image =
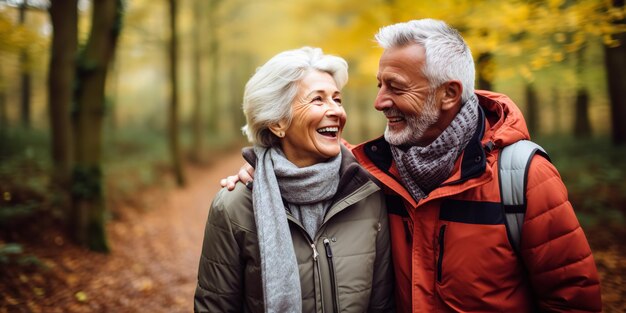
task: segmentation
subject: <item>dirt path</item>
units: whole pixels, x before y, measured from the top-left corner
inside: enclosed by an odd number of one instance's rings
[[[141,200],[146,208],[144,212],[138,212],[136,208],[121,208],[120,215],[107,225],[112,252],[108,255],[94,253],[64,243],[63,237],[59,233],[46,236],[44,245],[25,245],[25,250],[34,255],[51,269],[43,271],[37,267],[25,268],[17,267],[2,278],[0,286],[0,312],[192,312],[198,262],[206,219],[211,200],[219,188],[219,179],[234,173],[243,162],[238,151],[224,157],[209,168],[187,168],[188,186],[184,189],[155,190],[148,193]]]

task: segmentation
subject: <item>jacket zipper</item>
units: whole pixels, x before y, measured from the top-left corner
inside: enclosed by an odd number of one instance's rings
[[[321,279],[321,275],[320,266],[318,260],[319,253],[317,251],[315,243],[311,243],[311,247],[313,252],[313,260],[315,264],[316,270],[317,268],[317,273],[319,281],[320,290],[321,310],[324,313],[325,311],[324,305],[323,292],[321,289],[321,284],[322,286]]]
[[[339,311],[338,307],[337,290],[335,272],[334,267],[333,256],[329,240],[326,237],[323,241],[325,248],[328,261],[328,264],[330,275],[331,288],[333,304],[333,312],[338,313]]]
[[[437,281],[440,283],[442,279],[442,267],[444,252],[444,238],[446,225],[442,225],[439,232],[439,256],[437,264]]]
[[[316,288],[320,288],[321,311],[324,313],[325,311],[324,300],[322,288],[322,280],[320,268],[320,265],[317,259],[319,255],[316,248],[315,241],[308,234],[298,220],[295,219],[289,210],[287,205],[285,204],[288,220],[298,226],[304,237],[308,239],[313,252],[313,259],[319,282],[319,286],[316,285]],[[336,199],[335,202],[328,211],[329,212],[333,211],[336,203],[340,203],[349,197],[352,197],[355,193],[360,191],[365,188],[364,185],[354,191],[347,196],[340,199]],[[336,214],[342,211],[343,209],[327,216],[324,221],[320,226],[320,230],[325,227],[325,224]],[[334,289],[336,288],[335,283],[334,266],[332,262],[328,262],[332,265],[331,276],[331,283]],[[336,299],[334,299],[333,304],[335,312],[339,312],[338,309],[338,303]],[[333,289],[333,298],[336,298],[336,293]],[[330,249],[329,245],[327,249]],[[332,250],[331,252],[331,258],[332,256]],[[370,194],[368,193],[366,196]]]

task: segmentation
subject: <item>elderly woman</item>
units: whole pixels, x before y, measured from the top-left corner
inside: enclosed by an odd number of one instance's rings
[[[340,90],[347,81],[347,64],[342,58],[323,54],[321,49],[307,47],[278,54],[257,70],[246,86],[243,106],[247,124],[243,129],[255,148],[244,151],[244,158],[255,167],[255,180],[253,186],[238,183],[232,193],[223,188],[213,200],[206,227],[194,304],[195,311],[206,312],[385,312],[393,310],[393,285],[389,249],[388,221],[382,193],[339,140],[346,120]]]

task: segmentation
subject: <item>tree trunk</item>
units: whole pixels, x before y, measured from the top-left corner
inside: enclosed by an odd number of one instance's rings
[[[8,127],[8,120],[7,101],[7,97],[5,83],[5,79],[3,75],[4,74],[2,64],[3,66],[3,59],[0,53],[0,139],[2,139],[5,131]]]
[[[490,52],[486,52],[480,54],[477,61],[477,65],[478,83],[477,85],[478,89],[487,90],[493,90],[492,87],[493,78],[495,63],[493,59],[493,54]]]
[[[102,127],[105,108],[105,84],[108,67],[114,53],[122,22],[122,0],[102,0],[93,2],[92,15],[92,25],[88,41],[84,49],[80,54],[77,66],[77,86],[75,95],[76,107],[72,115],[75,147],[75,161],[72,190],[73,206],[72,223],[75,237],[77,241],[93,250],[105,252],[109,250],[105,228],[105,215],[106,209],[103,194],[104,190],[101,166]]]
[[[621,33],[613,36],[613,38],[619,41],[619,45],[613,47],[605,46],[605,61],[611,109],[612,133],[613,142],[617,145],[626,145],[626,79],[624,79],[624,73],[626,73],[626,33]],[[613,0],[613,6],[623,8],[625,0]],[[626,18],[614,22],[614,24],[624,27],[626,24]]]
[[[72,102],[73,85],[75,74],[75,61],[77,50],[77,27],[78,17],[77,4],[78,0],[61,0],[52,2],[49,11],[53,28],[48,78],[48,100],[49,120],[51,135],[51,149],[53,164],[53,180],[55,185],[65,190],[70,178],[70,171],[72,164],[72,149],[70,119],[70,109]]]
[[[539,121],[538,106],[537,95],[536,90],[533,83],[528,82],[525,84],[526,104],[526,115],[525,117],[527,125],[528,130],[531,135],[537,135],[539,130]]]
[[[179,133],[178,100],[178,52],[177,17],[177,0],[169,0],[170,10],[170,16],[169,23],[170,29],[169,56],[170,78],[170,104],[168,118],[170,154],[171,152],[174,173],[177,185],[181,187],[185,185],[180,149]]]
[[[214,135],[218,133],[218,118],[220,110],[218,88],[220,74],[219,69],[220,60],[219,57],[219,42],[217,36],[217,30],[218,24],[216,20],[217,14],[216,12],[220,1],[218,0],[209,0],[209,24],[208,28],[209,36],[209,55],[211,62],[209,78],[209,96],[208,107],[209,111],[207,125],[210,132]]]
[[[118,125],[117,107],[119,98],[119,78],[120,74],[119,67],[119,59],[112,59],[109,68],[109,72],[107,86],[107,97],[105,97],[106,102],[107,120],[107,126],[109,130],[113,131],[117,129]]]
[[[574,129],[574,135],[582,137],[589,137],[591,134],[591,126],[589,114],[589,94],[587,88],[584,83],[584,58],[586,47],[582,46],[577,52],[575,57],[577,81],[577,88],[575,104]]]
[[[555,86],[553,86],[551,90],[551,94],[552,98],[551,102],[553,110],[553,115],[552,113],[553,119],[553,133],[556,134],[560,134],[562,131],[561,115],[560,98],[560,93],[559,89]]]
[[[575,108],[575,115],[574,134],[578,137],[589,137],[591,134],[591,129],[588,111],[589,103],[589,93],[585,87],[580,87],[577,91],[576,97]]]
[[[204,36],[202,36],[200,31],[202,23],[204,19],[203,5],[206,0],[193,0],[194,22],[196,26],[193,31],[192,49],[193,71],[193,102],[192,125],[192,149],[191,153],[192,161],[200,164],[203,147],[203,112],[202,107],[203,103],[202,98],[202,84],[203,82],[201,72],[202,63],[201,54],[202,56],[203,40]]]
[[[20,67],[21,73],[20,77],[21,83],[21,104],[20,108],[21,122],[23,127],[30,128],[31,124],[30,114],[31,108],[31,79],[28,49],[24,48],[20,52]],[[19,8],[19,21],[22,26],[25,24],[27,5],[26,1],[23,1]]]

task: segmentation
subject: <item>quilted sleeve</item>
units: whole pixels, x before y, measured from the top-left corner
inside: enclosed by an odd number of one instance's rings
[[[224,188],[217,195],[211,206],[206,226],[198,273],[198,281],[194,298],[194,312],[243,312],[243,266],[240,261],[239,245],[235,239],[230,219],[222,201]]]
[[[531,163],[526,191],[527,197],[527,211],[523,227],[521,245],[521,254],[528,270],[533,291],[540,312],[598,312],[602,311],[599,280],[596,267],[589,244],[568,199],[567,191],[556,168],[543,157],[535,156]]]

